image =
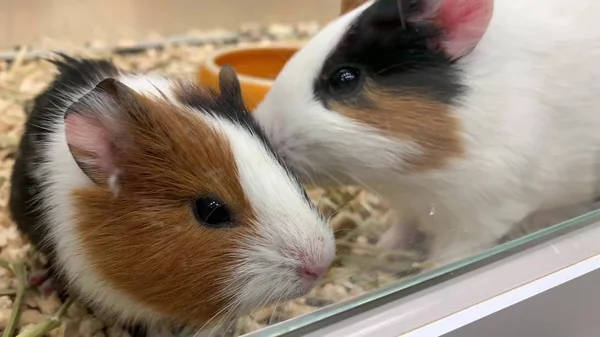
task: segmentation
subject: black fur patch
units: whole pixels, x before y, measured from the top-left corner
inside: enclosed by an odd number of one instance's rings
[[[42,183],[33,176],[34,166],[38,165],[43,157],[42,149],[40,145],[46,143],[53,132],[55,125],[62,122],[63,112],[58,109],[62,103],[61,98],[63,92],[74,87],[87,87],[91,78],[112,76],[117,74],[116,68],[107,61],[83,60],[76,60],[65,55],[59,54],[63,60],[50,61],[58,67],[59,74],[47,88],[33,100],[32,108],[24,127],[24,131],[17,150],[11,178],[11,186],[9,202],[9,207],[12,218],[21,232],[27,235],[35,247],[48,258],[48,268],[57,288],[59,294],[63,300],[66,296],[64,275],[59,267],[55,263],[55,250],[51,242],[47,241],[49,232],[46,221],[44,200],[40,196]]]
[[[361,90],[357,90],[354,97],[336,97],[329,89],[329,76],[342,66],[350,66],[358,68],[364,76],[379,87],[389,91],[401,93],[411,92],[420,94],[445,103],[452,103],[455,98],[463,92],[465,88],[461,85],[459,71],[435,44],[442,38],[441,32],[430,24],[416,24],[407,22],[403,28],[397,0],[378,0],[357,17],[325,62],[314,84],[314,94],[327,106],[327,101],[334,100],[363,105],[370,103],[361,98]],[[421,0],[403,0],[404,15],[409,18],[420,10]]]
[[[48,140],[53,132],[55,125],[62,122],[63,114],[56,106],[61,106],[60,98],[62,93],[72,87],[89,86],[89,79],[97,76],[108,77],[116,74],[116,68],[106,61],[84,60],[76,60],[61,54],[64,60],[50,61],[58,66],[59,74],[46,90],[41,93],[34,99],[32,109],[25,123],[24,130],[15,158],[15,162],[11,179],[11,195],[9,203],[12,216],[19,228],[28,235],[33,242],[42,252],[48,255],[52,255],[52,248],[45,246],[39,246],[43,239],[47,237],[47,230],[42,224],[44,219],[43,212],[35,204],[39,202],[40,184],[32,176],[33,165],[38,164],[42,157],[40,145]]]

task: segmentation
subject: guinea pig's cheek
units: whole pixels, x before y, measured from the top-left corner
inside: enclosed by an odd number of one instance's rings
[[[110,194],[95,189],[76,193],[79,202],[78,225],[78,234],[94,272],[119,296],[126,297],[161,315],[185,320],[181,323],[202,323],[211,318],[231,302],[232,298],[223,292],[232,276],[232,271],[239,262],[230,257],[239,247],[239,238],[251,236],[252,229],[243,227],[230,230],[208,229],[194,221],[187,210],[175,208],[170,210],[164,207],[157,211],[148,210],[142,211],[124,196],[119,202],[111,202]]]
[[[451,159],[461,156],[464,152],[464,145],[460,136],[461,132],[459,120],[452,113],[450,105],[421,96],[403,95],[384,92],[380,90],[367,90],[362,93],[369,104],[362,104],[354,102],[350,104],[334,101],[330,103],[331,109],[353,120],[377,130],[382,135],[389,139],[418,145],[418,149],[402,153],[402,166],[397,168],[404,173],[421,172],[443,168]]]

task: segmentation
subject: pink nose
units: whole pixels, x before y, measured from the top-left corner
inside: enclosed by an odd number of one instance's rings
[[[303,266],[298,268],[297,271],[300,277],[307,280],[312,281],[313,281],[319,278],[324,274],[325,274],[328,269],[328,267],[323,265],[312,265],[308,266]]]

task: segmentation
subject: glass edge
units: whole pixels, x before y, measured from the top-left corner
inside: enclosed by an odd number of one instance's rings
[[[290,333],[313,324],[326,320],[349,310],[356,309],[372,302],[386,297],[421,283],[456,271],[462,268],[520,246],[536,239],[544,237],[567,228],[572,227],[595,218],[600,219],[600,208],[537,231],[511,241],[509,241],[471,257],[466,258],[453,263],[412,276],[398,282],[360,296],[348,299],[341,302],[317,309],[317,310],[244,335],[248,337],[261,336],[279,336],[283,334]]]

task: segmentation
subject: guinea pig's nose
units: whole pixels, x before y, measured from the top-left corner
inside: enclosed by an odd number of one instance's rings
[[[328,265],[324,264],[320,264],[316,263],[317,264],[304,265],[297,268],[298,275],[303,279],[311,281],[315,281],[316,280],[326,273],[328,269]]]

